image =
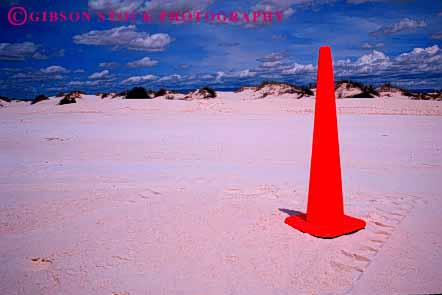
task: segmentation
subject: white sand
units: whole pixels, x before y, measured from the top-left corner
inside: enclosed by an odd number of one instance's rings
[[[313,99],[270,98],[252,100],[244,95],[221,93],[221,98],[204,101],[100,99],[89,95],[73,105],[57,106],[54,100],[36,104],[12,103],[0,109],[0,157],[2,165],[0,172],[0,294],[251,294],[354,293],[364,294],[387,293],[434,293],[442,291],[441,182],[442,166],[442,102],[395,99],[343,99],[338,101],[343,179],[347,214],[364,218],[368,223],[367,229],[352,235],[330,240],[318,239],[296,231],[283,223],[287,210],[305,211],[314,103]]]

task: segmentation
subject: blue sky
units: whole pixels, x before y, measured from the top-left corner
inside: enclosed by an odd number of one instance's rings
[[[333,51],[336,79],[351,79],[374,84],[389,82],[413,89],[441,89],[442,78],[442,1],[384,0],[277,0],[264,1],[170,0],[149,0],[31,1],[9,0],[0,3],[0,95],[23,98],[30,98],[41,93],[49,94],[76,89],[92,92],[118,91],[137,86],[156,89],[161,87],[187,89],[207,85],[217,88],[233,87],[256,84],[263,80],[274,80],[306,85],[315,81],[317,52],[320,45],[330,45]],[[182,23],[158,22],[159,11],[226,12],[234,11],[249,13],[256,11],[280,12],[284,16],[281,22],[251,24],[244,21],[233,23],[186,22]],[[24,6],[28,12],[57,11],[89,11],[93,17],[90,22],[28,22],[22,26],[11,26],[7,16],[11,6]],[[156,20],[144,24],[140,18],[133,22],[99,22],[96,13],[101,12],[108,16],[110,11],[142,13],[147,10]]]

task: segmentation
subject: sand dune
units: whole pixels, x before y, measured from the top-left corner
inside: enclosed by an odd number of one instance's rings
[[[217,98],[206,100],[129,100],[83,96],[76,103],[60,106],[55,98],[32,105],[20,102],[7,103],[0,111],[1,139],[0,202],[0,294],[231,294],[392,293],[436,293],[441,291],[442,239],[440,235],[442,152],[442,102],[409,100],[400,98],[346,99],[338,100],[343,179],[347,213],[368,221],[368,228],[358,233],[331,240],[318,239],[296,231],[284,224],[284,217],[297,211],[305,211],[313,118],[314,100],[310,98],[293,99],[288,95],[252,99],[243,93],[219,92]]]

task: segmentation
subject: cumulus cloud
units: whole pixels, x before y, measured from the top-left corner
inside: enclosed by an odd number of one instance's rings
[[[41,82],[55,80],[61,80],[65,78],[65,76],[64,76],[59,73],[45,73],[40,70],[41,71],[31,72],[24,72],[18,73],[10,77],[13,79],[23,83],[24,82]]]
[[[313,7],[335,2],[335,0],[260,0],[253,6],[251,10],[258,11],[278,11],[282,12],[285,18],[289,17],[294,14],[296,10],[294,6],[307,7]]]
[[[199,79],[206,80],[210,80],[215,78],[215,76],[211,74],[201,74],[200,76],[199,74]]]
[[[360,57],[354,62],[349,59],[336,62],[336,67],[341,75],[352,75],[359,74],[376,73],[384,70],[388,68],[392,64],[390,58],[383,53],[374,49],[371,53],[365,54]]]
[[[158,64],[158,61],[154,60],[149,57],[145,57],[141,59],[136,61],[130,62],[127,65],[130,67],[150,67],[154,66]]]
[[[257,61],[264,62],[272,62],[281,61],[287,58],[288,56],[287,52],[277,52],[269,54],[262,58],[257,59]]]
[[[275,52],[270,54],[269,54],[261,58],[258,58],[257,61],[261,62],[260,67],[267,71],[268,70],[272,69],[274,70],[280,68],[288,57],[288,53],[286,52]]]
[[[222,71],[218,71],[215,76],[211,75],[207,77],[209,78],[213,78],[218,82],[220,82],[225,79],[243,79],[255,77],[257,74],[257,72],[250,69],[245,69],[245,70],[226,72]]]
[[[67,69],[61,66],[53,65],[55,66],[50,66],[46,68],[42,69],[40,69],[41,72],[47,74],[54,74],[56,73],[63,74],[71,72]]]
[[[104,68],[109,68],[109,69],[118,67],[119,64],[115,62],[102,62],[104,63],[100,63],[99,66],[99,67]]]
[[[105,11],[109,11],[130,12],[138,10],[143,4],[146,1],[142,0],[89,0],[88,5],[90,10]]]
[[[287,35],[281,34],[276,34],[272,35],[272,40],[279,41],[283,41],[287,39]]]
[[[376,64],[389,62],[390,58],[388,57],[383,53],[379,51],[373,50],[371,53],[361,56],[356,62],[357,65],[371,65]]]
[[[377,49],[382,48],[384,47],[384,43],[366,43],[368,42],[364,43],[361,47],[364,49]]]
[[[158,82],[175,82],[179,81],[184,78],[180,75],[178,74],[174,74],[172,75],[164,76],[159,79]]]
[[[135,25],[130,25],[128,26],[122,26],[106,30],[94,30],[84,34],[74,36],[73,39],[74,43],[78,44],[104,46],[111,46],[117,49],[125,48],[130,50],[143,51],[163,51],[172,42],[172,38],[168,34],[164,33],[149,34],[145,32],[138,32]]]
[[[238,42],[222,42],[218,44],[218,46],[223,47],[236,47],[240,45],[240,43]]]
[[[181,64],[176,68],[184,70],[191,68],[191,65],[187,64]]]
[[[94,81],[72,81],[67,84],[69,86],[97,86],[102,84],[102,81],[96,80]]]
[[[372,74],[381,77],[384,75],[404,75],[428,73],[437,73],[442,71],[442,51],[438,45],[425,48],[415,48],[409,52],[403,53],[395,57],[390,57],[379,51],[374,50],[370,53],[362,56],[355,61],[348,60],[340,60],[335,64],[338,75],[353,76]]]
[[[90,10],[109,11],[130,12],[139,10],[146,11],[154,12],[161,11],[189,11],[204,10],[213,3],[213,0],[194,0],[190,1],[186,0],[89,0],[88,2]]]
[[[441,32],[437,32],[432,35],[432,38],[438,40],[442,40],[442,30]]]
[[[124,84],[130,84],[142,82],[151,81],[156,80],[158,77],[154,75],[148,74],[150,75],[138,76],[134,76],[127,79],[122,82]]]
[[[30,58],[39,59],[46,59],[47,57],[43,53],[39,52],[39,46],[31,42],[23,42],[21,43],[0,43],[0,60],[11,61],[23,61]]]
[[[149,1],[144,1],[144,5],[143,9],[147,11],[155,12],[162,11],[193,11],[204,10],[210,6],[214,1],[212,0],[194,0],[190,1],[186,0],[151,0]]]
[[[276,61],[272,61],[264,62],[261,64],[262,67],[267,68],[272,68],[277,67],[281,65],[281,61],[277,60]]]
[[[48,56],[40,52],[36,52],[32,57],[33,59],[40,60],[44,60],[48,59]]]
[[[397,63],[410,70],[414,70],[435,71],[442,70],[442,51],[438,45],[435,45],[430,47],[424,48],[415,48],[410,52],[401,54],[394,59]]]
[[[258,74],[257,73],[249,69],[244,70],[240,71],[237,74],[238,77],[241,78],[245,78],[254,77]]]
[[[287,75],[293,74],[297,74],[313,72],[315,71],[315,67],[311,64],[306,64],[306,65],[295,63],[294,64],[282,70],[282,74]]]
[[[89,79],[102,79],[109,75],[111,73],[107,70],[102,70],[104,71],[94,73],[89,76]]]
[[[404,18],[398,22],[388,26],[383,26],[377,30],[369,33],[372,36],[376,36],[374,37],[380,36],[389,35],[409,30],[414,30],[420,28],[426,27],[427,25],[426,21],[420,20],[416,20],[408,18]]]

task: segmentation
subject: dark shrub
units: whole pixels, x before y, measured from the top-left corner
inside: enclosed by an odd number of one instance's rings
[[[124,92],[120,92],[113,95],[112,98],[121,97],[126,97],[128,92],[126,91],[122,91]]]
[[[69,104],[76,103],[76,101],[75,97],[72,96],[68,94],[64,98],[59,101],[59,105],[64,105]]]
[[[102,100],[103,99],[111,95],[108,93],[104,93],[102,94],[101,95]]]
[[[204,92],[207,92],[207,98],[215,98],[217,95],[214,89],[211,88],[207,86],[202,88],[201,87],[200,92],[206,91]]]
[[[149,99],[151,98],[145,88],[141,87],[135,87],[133,88],[127,92],[126,97],[126,99]]]
[[[311,87],[300,86],[302,87],[300,87],[303,93],[302,92],[302,96],[306,96],[305,95],[309,96],[313,96],[314,95],[313,91],[309,88]]]
[[[371,93],[365,92],[361,92],[361,93],[353,95],[353,96],[350,97],[352,98],[374,98],[374,97]]]
[[[380,91],[389,91],[393,89],[396,89],[402,92],[403,95],[408,96],[413,96],[413,94],[408,90],[402,87],[397,86],[389,82],[383,84],[377,89]]]
[[[359,82],[351,80],[341,80],[335,83],[335,90],[345,83],[347,84],[347,90],[351,87],[358,88],[361,90],[361,93],[351,96],[351,98],[374,98],[375,96],[379,96],[379,94],[372,85],[365,85]]]
[[[0,95],[0,100],[7,102],[11,102],[11,99],[7,97],[1,96]]]
[[[356,87],[362,89],[367,86],[359,82],[351,80],[349,80],[343,79],[345,80],[340,80],[335,82],[335,89],[336,89],[342,85],[340,84],[344,84],[344,83],[348,84],[348,87],[352,87],[350,86]]]
[[[414,93],[413,95],[412,93],[411,99],[416,100],[429,100],[433,98],[429,95],[425,93]]]
[[[261,90],[263,88],[267,85],[278,85],[283,83],[281,83],[276,81],[266,80],[264,81],[262,81],[257,87],[257,91]]]
[[[264,81],[256,87],[256,91],[259,91],[269,85],[272,86],[280,86],[278,87],[274,87],[273,91],[272,89],[268,90],[269,92],[263,92],[261,98],[264,98],[270,95],[277,95],[277,96],[285,94],[296,94],[298,99],[303,97],[306,96],[313,96],[314,94],[310,89],[310,88],[303,86],[298,86],[290,83],[274,81]]]
[[[33,101],[32,99],[31,105],[35,104],[39,102],[44,101],[50,99],[47,96],[43,95],[39,95],[35,97]]]
[[[239,88],[234,91],[235,93],[239,93],[243,91],[248,90],[256,91],[257,87],[253,86],[243,86]]]
[[[169,91],[163,88],[160,89],[156,92],[155,92],[154,96],[157,97],[163,96],[169,93]]]

